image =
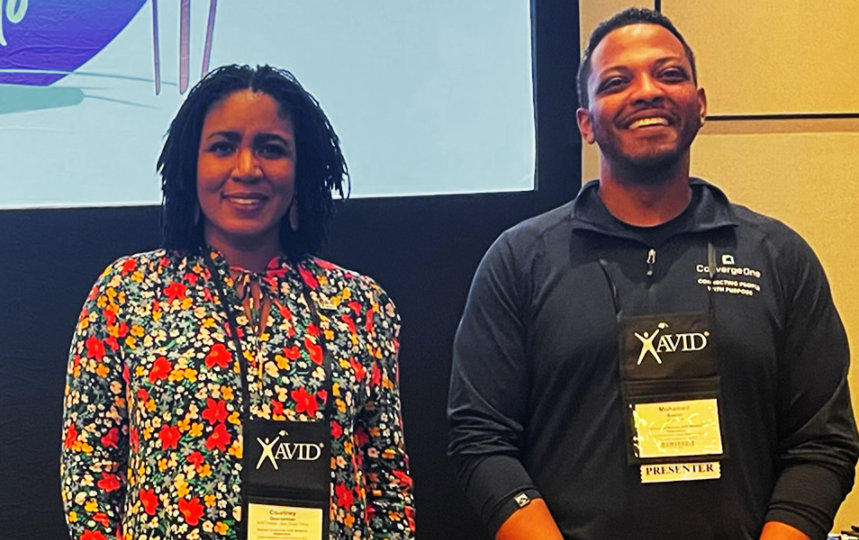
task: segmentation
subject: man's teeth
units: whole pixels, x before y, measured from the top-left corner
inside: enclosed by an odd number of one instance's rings
[[[630,125],[630,129],[654,125],[668,125],[667,119],[663,117],[650,117],[648,118],[642,118],[635,121]]]

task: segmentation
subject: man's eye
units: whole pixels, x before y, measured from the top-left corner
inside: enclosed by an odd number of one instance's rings
[[[665,70],[661,74],[661,78],[671,81],[682,81],[687,80],[688,77],[684,69],[678,68],[670,68]]]
[[[607,79],[600,85],[599,90],[600,92],[605,91],[610,91],[618,88],[622,86],[624,82],[622,78],[616,77],[615,78]]]

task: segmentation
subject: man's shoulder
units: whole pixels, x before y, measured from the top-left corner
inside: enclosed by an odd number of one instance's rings
[[[500,235],[499,239],[518,246],[532,247],[534,243],[539,241],[547,235],[551,233],[568,231],[572,213],[573,200],[560,206],[524,220],[506,230]]]

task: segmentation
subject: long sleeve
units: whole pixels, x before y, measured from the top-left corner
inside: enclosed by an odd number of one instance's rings
[[[779,262],[779,267],[791,269],[783,283],[787,309],[782,356],[779,361],[778,479],[769,504],[766,519],[787,523],[801,530],[813,538],[825,538],[840,503],[852,487],[859,446],[847,382],[849,354],[845,332],[833,302],[823,270],[812,250],[799,238],[796,249],[788,250],[784,260]]]
[[[125,340],[134,338],[122,319],[124,295],[119,289],[121,262],[104,272],[89,294],[81,312],[71,345],[65,394],[61,462],[61,486],[66,518],[72,538],[88,540],[115,538],[120,525],[126,489],[126,469],[128,445],[128,428],[126,404],[126,385],[121,352]]]
[[[521,492],[532,498],[539,495],[520,459],[520,452],[525,424],[530,383],[529,362],[526,351],[527,281],[517,269],[509,236],[503,235],[488,251],[478,268],[471,287],[462,319],[455,337],[448,409],[450,432],[448,452],[452,459],[460,482],[468,499],[490,531],[494,532],[517,508],[513,498]]]
[[[369,334],[368,343],[371,369],[368,374],[369,396],[358,416],[356,426],[367,484],[367,498],[369,521],[374,539],[404,540],[413,538],[415,529],[412,484],[404,441],[400,404],[397,357],[399,348],[399,318],[394,305],[381,289],[373,283],[370,290],[374,297],[371,301],[371,313],[367,313],[366,328]]]

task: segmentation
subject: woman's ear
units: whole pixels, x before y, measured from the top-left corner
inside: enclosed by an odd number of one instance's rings
[[[289,209],[288,216],[290,227],[294,232],[297,232],[299,228],[299,218],[298,207],[295,203],[295,199],[293,199],[293,203],[291,204]]]

